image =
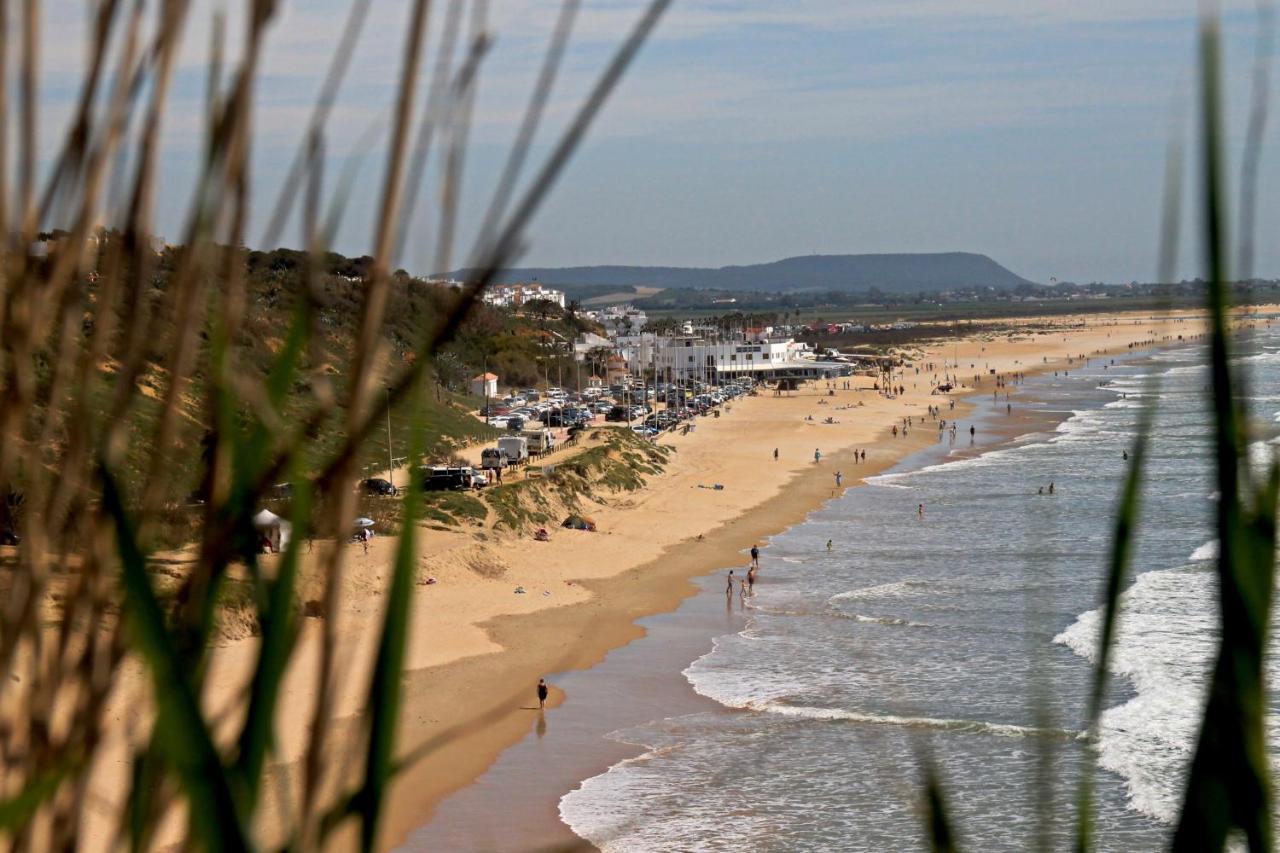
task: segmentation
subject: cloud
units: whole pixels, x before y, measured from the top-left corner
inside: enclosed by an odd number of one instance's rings
[[[627,209],[633,221],[660,215],[662,186],[650,198],[646,184],[666,179],[645,152],[670,146],[693,160],[723,160],[743,164],[734,179],[759,190],[761,205],[782,211],[821,190],[821,183],[781,190],[766,179],[777,164],[768,152],[831,151],[858,163],[884,155],[884,145],[907,147],[936,164],[997,171],[1000,181],[1034,180],[1045,148],[1052,148],[1061,168],[1089,174],[1098,183],[1080,187],[1104,199],[1125,166],[1088,163],[1090,138],[1104,140],[1131,161],[1161,156],[1171,100],[1187,93],[1194,57],[1195,3],[1160,0],[710,0],[677,0],[592,130],[585,152],[608,149],[609,173],[584,155],[571,175],[604,192],[632,193]],[[297,145],[332,54],[341,40],[351,0],[285,1],[268,34],[253,120],[259,186],[269,191]],[[470,186],[481,188],[515,132],[559,9],[554,0],[496,0],[488,6],[494,47],[484,63],[473,125]],[[328,147],[335,172],[372,127],[383,128],[351,202],[353,223],[371,203],[403,51],[409,0],[375,0],[329,126]],[[243,0],[194,0],[165,127],[166,171],[163,230],[173,234],[202,145],[205,87],[215,9],[225,11],[228,74],[240,54]],[[641,0],[584,0],[540,139],[543,146],[563,127],[645,5]],[[84,66],[88,28],[84,0],[43,0],[41,137],[48,152],[65,128]],[[1252,46],[1253,0],[1224,1],[1232,127],[1240,128]],[[577,243],[626,247],[629,222],[575,223],[573,209],[555,207],[561,230],[551,238],[564,261]],[[434,0],[422,86],[432,67],[447,0]],[[1053,222],[1060,244],[1088,246],[1089,225]],[[363,252],[368,230],[354,225],[341,236],[342,248]],[[687,257],[705,249],[665,231],[673,253]],[[742,253],[726,230],[716,258]],[[1062,247],[1022,248],[1017,250],[1057,258]],[[716,214],[715,185],[707,185],[706,216]],[[764,245],[756,233],[745,244],[755,258]],[[823,244],[838,250],[837,233]],[[957,158],[987,157],[980,165]],[[688,184],[665,188],[678,195]],[[833,157],[832,173],[845,168]]]

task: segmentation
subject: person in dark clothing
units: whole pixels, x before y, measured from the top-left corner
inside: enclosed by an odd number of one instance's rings
[[[750,550],[751,562],[753,567],[758,567],[759,563],[759,550],[757,545],[753,545]]]
[[[548,687],[544,679],[540,678],[537,687],[537,693],[539,701],[539,705],[540,709],[544,709],[546,700],[548,695]]]

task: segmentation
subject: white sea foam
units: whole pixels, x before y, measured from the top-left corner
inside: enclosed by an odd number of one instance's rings
[[[1168,823],[1176,817],[1186,765],[1189,759],[1206,690],[1207,673],[1216,644],[1215,612],[1213,608],[1214,574],[1206,571],[1168,570],[1143,573],[1121,597],[1121,616],[1111,664],[1112,671],[1129,679],[1137,693],[1131,700],[1104,712],[1101,720],[1098,747],[1100,765],[1124,777],[1133,809]],[[1101,627],[1101,610],[1085,612],[1054,640],[1095,663]]]
[[[894,598],[921,594],[929,585],[925,581],[903,580],[844,592],[834,595],[829,599],[829,603],[834,604],[838,602],[854,600],[859,601],[887,598]]]
[[[792,705],[776,702],[763,703],[749,703],[743,707],[750,710],[812,720],[838,721],[958,732],[981,733],[1007,737],[1042,736],[1063,739],[1077,738],[1081,733],[1061,729],[1041,728],[977,720],[932,718],[928,717],[870,714],[842,709]]]
[[[994,449],[977,455],[960,458],[950,458],[943,462],[926,466],[910,471],[889,473],[866,478],[867,483],[885,487],[898,488],[915,488],[903,484],[944,470],[950,472],[969,469],[989,467],[1005,463],[1011,456],[1032,445],[1021,445]]]
[[[1216,559],[1218,555],[1218,541],[1215,539],[1200,546],[1191,554],[1189,559],[1192,561],[1204,561]]]
[[[1035,748],[997,738],[1078,737],[1077,731],[1033,728],[1021,717],[1026,614],[1020,612],[1026,573],[1010,573],[983,549],[981,511],[1014,522],[1059,504],[1011,503],[999,485],[1009,469],[1047,480],[1069,460],[1083,471],[1103,458],[1113,465],[1148,384],[1116,366],[1103,395],[1081,378],[1087,409],[1069,389],[1052,404],[1066,419],[1031,443],[869,479],[886,490],[858,490],[835,512],[817,516],[793,532],[792,553],[817,552],[833,524],[895,524],[919,501],[900,490],[919,491],[946,523],[899,544],[850,535],[838,555],[823,555],[822,572],[806,572],[775,556],[777,577],[790,582],[769,587],[755,600],[749,629],[719,638],[683,672],[696,692],[740,713],[717,711],[693,725],[660,723],[634,741],[649,751],[593,778],[561,800],[561,815],[575,830],[605,851],[759,849],[828,850],[809,833],[857,810],[863,833],[868,819],[882,826],[897,806],[893,796],[857,789],[859,775],[880,780],[913,729],[927,731],[950,756],[974,760],[950,779],[974,800],[993,790],[993,770],[1024,769],[1009,756],[1033,753]],[[1204,478],[1203,364],[1185,364],[1190,350],[1156,357],[1162,375],[1159,429],[1152,442],[1153,494],[1171,514],[1139,544],[1138,565],[1183,567],[1145,572],[1126,590],[1112,665],[1119,686],[1133,693],[1103,713],[1096,760],[1123,780],[1127,797],[1099,777],[1099,831],[1105,833],[1104,814],[1131,809],[1121,832],[1137,829],[1138,844],[1126,835],[1099,842],[1100,849],[1152,849],[1168,833],[1140,815],[1168,822],[1175,814],[1217,643],[1212,541],[1201,508],[1212,480]],[[1029,554],[1042,546],[1064,563],[1042,567],[1045,582],[1089,590],[1105,557],[1106,511],[1115,489],[1103,471],[1077,479],[1070,513],[1036,527]],[[1053,639],[1084,659],[1095,657],[1102,614],[1088,610]],[[844,760],[839,744],[863,745],[890,763],[817,772],[824,749]],[[1018,849],[1018,840],[988,838],[1010,824],[1010,813],[996,804],[974,822],[974,835],[993,849]],[[831,811],[808,799],[799,811],[787,811],[811,776],[836,790]],[[1078,720],[1080,696],[1055,695],[1060,720]],[[1251,464],[1262,463],[1273,449],[1258,441],[1249,450]],[[1072,593],[1072,609],[1088,608],[1091,595]],[[739,811],[736,782],[755,796]],[[1277,387],[1260,381],[1255,387],[1263,396]],[[896,756],[901,766],[910,766],[910,750]],[[750,809],[763,801],[783,808]],[[913,619],[937,623],[923,631]],[[1071,679],[1085,678],[1077,661]]]

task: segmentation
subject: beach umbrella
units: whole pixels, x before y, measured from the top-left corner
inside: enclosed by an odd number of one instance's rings
[[[357,529],[362,529],[374,527],[374,521],[366,517],[360,517],[355,520],[354,525]]]

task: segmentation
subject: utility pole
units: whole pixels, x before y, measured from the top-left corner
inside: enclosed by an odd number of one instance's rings
[[[487,425],[491,415],[490,406],[488,387],[487,355],[482,357],[482,373],[481,378],[484,391],[484,414]]]
[[[387,403],[387,416],[386,420],[387,430],[388,454],[388,480],[394,488],[394,468],[392,444],[391,431],[391,411],[389,391],[389,386],[384,386]]]

